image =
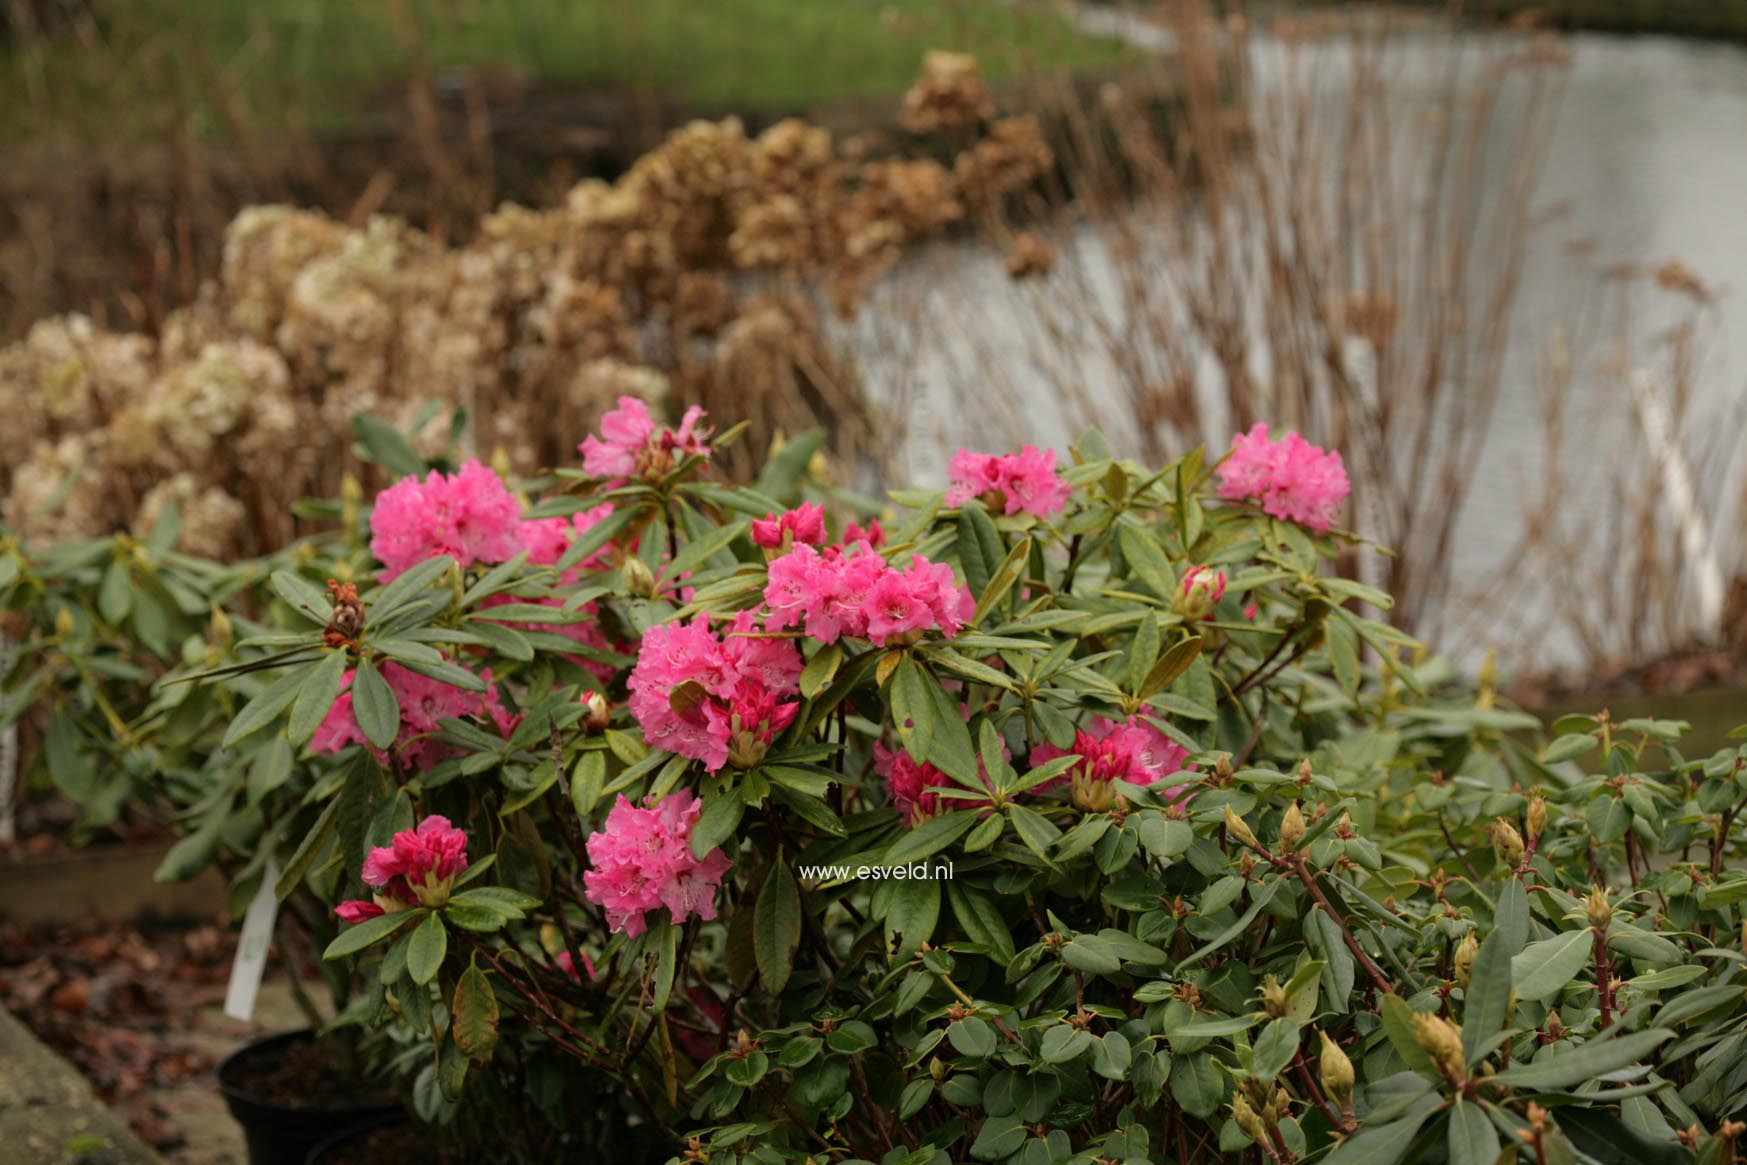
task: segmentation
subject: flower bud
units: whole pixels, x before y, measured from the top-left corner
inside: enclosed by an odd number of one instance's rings
[[[1599,885],[1593,885],[1590,893],[1585,901],[1587,917],[1590,926],[1598,933],[1605,935],[1609,925],[1613,911],[1604,889]]]
[[[1242,1132],[1254,1142],[1261,1143],[1267,1140],[1267,1131],[1263,1122],[1241,1091],[1234,1094],[1232,1104],[1232,1112],[1234,1120]]]
[[[1223,571],[1197,565],[1189,568],[1183,576],[1178,594],[1173,601],[1172,611],[1188,621],[1211,620],[1217,603],[1224,593],[1227,580]]]
[[[1288,854],[1297,850],[1306,832],[1306,824],[1298,802],[1294,801],[1286,810],[1281,823],[1279,838],[1282,850]]]
[[[1113,780],[1099,779],[1084,770],[1089,766],[1079,766],[1074,771],[1070,780],[1071,797],[1074,805],[1085,813],[1101,813],[1109,810],[1115,802],[1115,789]]]
[[[1523,860],[1525,849],[1523,840],[1519,832],[1508,819],[1501,817],[1495,820],[1492,831],[1493,845],[1499,863],[1508,870],[1516,870]]]
[[[597,735],[604,731],[610,722],[610,706],[602,694],[591,689],[582,693],[579,700],[585,711],[581,722],[587,735]]]
[[[212,645],[221,654],[230,652],[234,639],[234,632],[232,622],[222,608],[215,606],[212,611],[209,627],[210,629],[209,638]]]
[[[929,1074],[937,1083],[944,1080],[948,1074],[947,1065],[938,1057],[932,1057],[929,1064]]]
[[[55,619],[55,628],[57,636],[63,639],[71,637],[76,627],[74,618],[69,608],[62,606],[57,611]]]
[[[1259,843],[1250,828],[1242,818],[1233,813],[1229,805],[1224,807],[1224,824],[1227,834],[1243,845],[1254,848],[1259,847]]]
[[[1531,799],[1527,808],[1526,821],[1530,840],[1538,840],[1544,831],[1546,826],[1548,814],[1547,801],[1537,792]]]
[[[1355,1075],[1352,1063],[1342,1048],[1324,1032],[1319,1032],[1321,1039],[1321,1050],[1319,1060],[1319,1073],[1322,1086],[1329,1097],[1345,1109],[1350,1103],[1355,1083]]]
[[[1271,1105],[1279,1117],[1288,1119],[1291,1115],[1291,1096],[1283,1086],[1277,1086]]]
[[[656,581],[648,565],[636,556],[629,556],[623,564],[621,570],[627,592],[633,596],[644,598],[653,598],[657,592]]]
[[[1466,991],[1470,984],[1473,964],[1478,950],[1478,943],[1473,933],[1471,932],[1465,936],[1457,947],[1453,959],[1453,965],[1455,980]]]
[[[1264,1011],[1272,1018],[1280,1018],[1286,1014],[1289,1006],[1289,1000],[1284,988],[1273,974],[1268,974],[1265,979],[1261,994],[1261,999]]]
[[[1467,1078],[1466,1067],[1459,1028],[1435,1013],[1415,1013],[1412,1021],[1414,1036],[1421,1048],[1426,1051],[1441,1073],[1453,1084],[1459,1084]]]

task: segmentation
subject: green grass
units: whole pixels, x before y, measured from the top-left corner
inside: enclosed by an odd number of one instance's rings
[[[914,77],[925,49],[947,48],[976,52],[992,81],[1043,71],[1114,65],[1125,58],[1120,45],[1080,34],[1050,4],[1028,0],[405,0],[403,22],[390,0],[97,0],[98,31],[62,30],[46,42],[8,49],[0,75],[0,134],[13,140],[71,129],[85,136],[155,136],[177,128],[220,137],[231,131],[226,107],[260,128],[343,126],[395,98],[395,88],[415,73],[420,53],[434,71],[465,68],[581,88],[637,90],[711,109],[800,110],[847,98],[898,94]]]

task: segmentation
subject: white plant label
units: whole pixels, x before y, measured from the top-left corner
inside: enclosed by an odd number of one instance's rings
[[[228,985],[223,1011],[226,1016],[244,1022],[251,1021],[271,942],[279,903],[274,889],[279,873],[276,862],[269,856],[260,887],[246,911]]]

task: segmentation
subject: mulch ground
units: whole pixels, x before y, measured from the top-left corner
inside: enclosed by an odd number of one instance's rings
[[[213,1056],[188,1037],[197,1026],[199,1010],[222,998],[235,946],[235,934],[220,926],[121,925],[94,918],[71,925],[41,926],[0,922],[0,1002],[46,1044],[80,1070],[104,1102],[112,1106],[157,1152],[172,1153],[183,1146],[183,1137],[151,1094],[176,1086],[213,1068]]]

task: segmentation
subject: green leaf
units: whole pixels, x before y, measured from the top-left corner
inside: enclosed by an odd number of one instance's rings
[[[1514,956],[1522,951],[1530,936],[1530,915],[1526,889],[1521,881],[1513,877],[1507,879],[1500,893],[1494,916],[1494,928],[1503,936],[1505,948]]]
[[[1495,928],[1480,945],[1474,959],[1465,999],[1462,1028],[1465,1058],[1470,1065],[1474,1065],[1490,1046],[1493,1038],[1509,1020],[1510,998],[1512,987],[1512,965],[1507,936]]]
[[[802,927],[801,904],[797,885],[787,863],[779,859],[766,876],[755,906],[754,948],[760,978],[766,991],[775,996],[782,991],[790,977],[794,955],[798,947]]]
[[[956,699],[949,695],[936,677],[924,670],[923,688],[927,699],[931,738],[927,760],[969,788],[981,789],[977,759],[967,724]]]
[[[985,588],[979,593],[972,621],[973,626],[981,624],[986,615],[1001,603],[1022,575],[1030,555],[1032,543],[1028,536],[1020,540],[1008,553]]]
[[[732,837],[744,813],[745,803],[738,789],[732,789],[707,799],[692,831],[691,846],[693,855],[700,860],[725,841]]]
[[[1045,1029],[1039,1048],[1039,1057],[1047,1064],[1061,1064],[1069,1062],[1086,1053],[1095,1041],[1091,1033],[1062,1022]]]
[[[470,1059],[483,1063],[491,1058],[498,1039],[499,1006],[488,976],[472,961],[458,981],[451,1008],[451,1029],[455,1042]]]
[[[326,843],[333,836],[338,820],[340,800],[336,798],[329,801],[315,823],[281,871],[275,886],[275,896],[282,902],[297,888]]]
[[[1292,1060],[1300,1045],[1300,1029],[1298,1023],[1286,1016],[1271,1021],[1256,1039],[1253,1045],[1252,1073],[1260,1080],[1266,1082],[1278,1076]]]
[[[892,719],[900,740],[911,757],[926,763],[932,743],[932,704],[926,688],[929,681],[915,661],[907,656],[900,659],[889,681],[888,697]]]
[[[952,1046],[962,1054],[976,1058],[986,1058],[994,1053],[997,1043],[995,1031],[985,1020],[973,1015],[951,1022],[947,1029],[947,1037]]]
[[[369,414],[361,414],[352,418],[353,432],[364,459],[380,465],[396,477],[418,476],[425,472],[426,465],[403,434],[386,421]]]
[[[118,626],[131,610],[133,601],[132,583],[125,565],[119,560],[111,563],[103,575],[98,592],[97,603],[98,611],[106,622],[113,626]]]
[[[822,646],[806,664],[799,681],[801,694],[808,699],[812,699],[829,686],[843,659],[843,650],[840,642]]]
[[[359,725],[369,742],[380,749],[387,750],[393,743],[400,729],[400,711],[396,695],[370,659],[361,659],[355,671],[352,685],[353,709]]]
[[[359,951],[393,935],[409,922],[420,918],[428,913],[421,910],[391,912],[344,928],[323,952],[323,960],[333,960]]]
[[[1121,550],[1134,574],[1160,599],[1168,602],[1173,596],[1175,589],[1175,574],[1168,557],[1152,534],[1126,514],[1119,526],[1119,539]]]
[[[767,461],[754,486],[757,491],[786,504],[795,497],[795,490],[813,456],[823,445],[826,435],[823,430],[815,429],[803,433],[790,440]]]
[[[438,973],[447,951],[447,929],[442,919],[436,913],[429,913],[421,924],[412,934],[407,953],[408,971],[414,983],[421,986],[431,983]]]
[[[1413,1008],[1396,994],[1382,996],[1379,1009],[1385,1034],[1399,1056],[1410,1069],[1434,1081],[1442,1081],[1442,1076],[1426,1050],[1420,1046],[1415,1034],[1412,1020]]]
[[[1458,1098],[1451,1111],[1448,1135],[1448,1148],[1450,1165],[1494,1165],[1500,1152],[1497,1131],[1478,1103]]]
[[[1589,961],[1593,948],[1591,935],[1588,929],[1577,929],[1529,945],[1511,960],[1511,975],[1518,998],[1527,1001],[1541,1001],[1554,995],[1572,981]]]
[[[931,939],[938,922],[940,903],[939,883],[932,879],[901,879],[888,884],[889,895],[884,922],[889,947],[895,945],[900,952],[909,953]]]
[[[210,812],[196,830],[180,840],[165,856],[153,875],[154,882],[173,883],[186,881],[201,872],[210,864],[220,845],[223,828],[227,822],[231,798],[227,796],[224,800],[223,811]]]
[[[292,705],[287,735],[294,746],[299,746],[309,741],[336,700],[342,685],[347,661],[347,652],[333,649],[311,668]]]
[[[230,723],[221,746],[228,749],[255,731],[276,719],[280,714],[299,694],[317,664],[310,667],[293,667],[270,686],[250,700]]]
[[[973,595],[981,595],[999,570],[1006,556],[1007,550],[993,522],[980,504],[968,503],[960,509],[957,527],[959,557],[966,581]]]
[[[1658,1028],[1611,1038],[1600,1038],[1556,1054],[1544,1053],[1531,1063],[1507,1069],[1492,1076],[1492,1082],[1524,1090],[1549,1091],[1564,1090],[1635,1063],[1675,1034],[1671,1029]]]
[[[1399,1165],[1407,1160],[1407,1152],[1424,1122],[1437,1106],[1436,1098],[1425,1097],[1404,1117],[1379,1125],[1367,1125],[1356,1134],[1342,1143],[1325,1159],[1326,1165]]]
[[[285,603],[304,617],[319,626],[325,626],[331,617],[332,609],[332,600],[327,594],[292,570],[283,569],[272,572],[269,579],[270,586]]]
[[[960,810],[930,818],[902,834],[885,855],[884,865],[895,866],[916,862],[931,856],[952,843],[969,830],[980,818],[976,810]]]

